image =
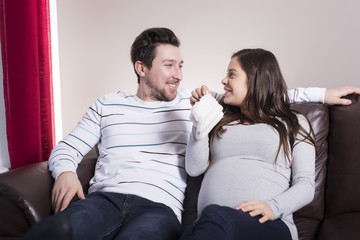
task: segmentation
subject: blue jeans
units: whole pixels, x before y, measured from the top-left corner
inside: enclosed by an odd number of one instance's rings
[[[129,195],[116,193],[102,192],[97,192],[87,195],[85,200],[80,200],[73,203],[62,212],[46,219],[37,224],[33,227],[24,235],[22,239],[88,239],[122,239],[131,240],[152,239],[165,240],[178,239],[181,233],[182,228],[174,212],[167,206],[161,203],[153,202],[135,195]]]
[[[257,240],[262,239],[291,240],[292,238],[289,230],[285,223],[282,220],[278,219],[272,221],[268,221],[262,224],[258,221],[260,217],[252,217],[247,213],[228,207],[214,205],[210,205],[205,207],[199,219],[188,227],[183,233],[180,239],[183,240],[201,240],[199,239],[208,240],[217,240],[221,239],[232,240]]]

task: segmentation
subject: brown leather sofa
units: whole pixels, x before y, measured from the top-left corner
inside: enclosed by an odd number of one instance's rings
[[[342,240],[360,240],[360,185],[360,136],[360,97],[356,95],[346,96],[354,102],[349,106],[327,106],[317,103],[310,103],[292,104],[293,108],[306,114],[313,126],[317,141],[316,178],[316,191],[314,200],[308,205],[295,213],[294,217],[299,233],[299,239]],[[52,214],[51,205],[51,192],[53,181],[47,168],[47,162],[26,166],[0,175],[0,239],[15,239],[20,237],[31,225]],[[201,176],[196,178],[189,178],[184,205],[183,223],[184,227],[196,219],[196,205],[198,190],[201,183]],[[88,183],[93,174],[96,160],[96,151],[91,151],[82,162],[78,169],[78,175],[86,192],[88,188]]]

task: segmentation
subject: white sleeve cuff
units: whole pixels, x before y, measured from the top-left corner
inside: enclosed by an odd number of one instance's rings
[[[308,88],[299,88],[293,89],[288,91],[288,95],[290,100],[290,102],[317,102],[324,103],[325,96],[325,92],[326,88],[310,87]]]

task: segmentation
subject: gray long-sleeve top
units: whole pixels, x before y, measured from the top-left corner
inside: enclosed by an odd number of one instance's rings
[[[198,176],[206,171],[199,194],[198,206],[199,217],[204,207],[210,204],[216,204],[224,206],[233,207],[246,200],[261,200],[269,204],[276,218],[282,219],[288,227],[294,240],[298,239],[297,229],[293,221],[292,213],[309,203],[314,197],[315,186],[314,182],[315,170],[315,147],[303,141],[296,141],[292,154],[292,164],[291,166],[281,150],[278,156],[277,164],[273,165],[279,142],[279,136],[277,131],[267,124],[240,125],[229,125],[224,127],[228,130],[222,135],[221,139],[215,138],[212,146],[209,150],[209,141],[208,137],[198,141],[194,137],[194,127],[187,147],[185,165],[187,173],[192,176]],[[310,127],[304,117],[299,116],[299,122],[308,131]],[[209,151],[211,155],[211,163],[209,166]]]

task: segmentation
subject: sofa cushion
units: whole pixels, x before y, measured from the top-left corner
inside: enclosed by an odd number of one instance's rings
[[[358,240],[360,237],[360,231],[359,227],[360,219],[360,212],[355,212],[351,213],[347,213],[336,215],[326,218],[321,226],[321,230],[319,235],[318,240]]]

